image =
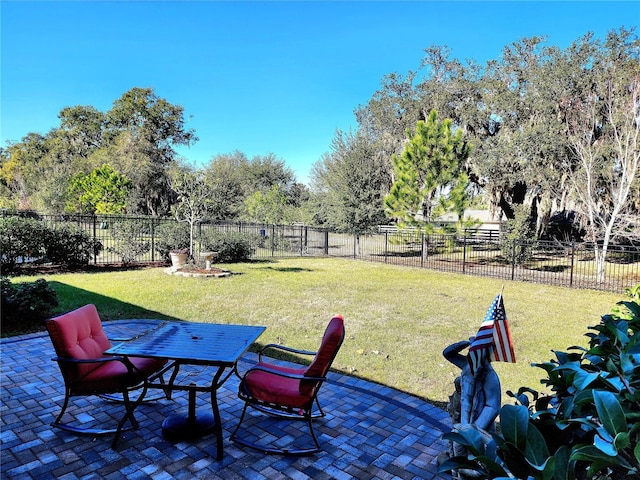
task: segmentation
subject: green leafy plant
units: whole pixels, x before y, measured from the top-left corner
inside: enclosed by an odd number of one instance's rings
[[[145,239],[146,225],[136,220],[123,220],[114,223],[111,230],[111,234],[115,241],[115,247],[107,247],[107,251],[117,254],[121,257],[122,263],[127,264],[135,262],[139,256],[146,254],[150,249],[150,242]]]
[[[13,285],[9,279],[1,276],[0,281],[1,309],[1,324],[3,332],[12,331],[18,331],[23,332],[38,329],[43,320],[51,316],[54,307],[58,306],[57,294],[44,279],[39,279],[34,282],[17,285]]]
[[[535,232],[531,225],[531,220],[529,210],[526,206],[520,205],[514,206],[515,218],[507,221],[506,228],[506,233],[502,245],[502,253],[506,260],[519,265],[523,264],[532,257],[533,251]]]
[[[35,219],[12,216],[13,217],[0,218],[0,254],[2,272],[6,273],[12,271],[16,266],[20,260],[28,258],[38,258],[44,254],[44,242],[46,227],[41,221]]]
[[[217,261],[221,263],[229,263],[247,261],[255,253],[256,247],[262,239],[259,235],[240,232],[222,232],[211,229],[203,231],[200,237],[200,243],[202,251],[213,251],[217,252]]]
[[[515,394],[508,392],[516,400],[516,404],[503,406],[500,413],[500,430],[487,442],[482,440],[484,434],[471,426],[447,434],[443,437],[465,446],[468,452],[466,456],[453,457],[440,465],[440,471],[463,469],[475,471],[483,478],[515,478],[545,480],[579,480],[596,479],[619,480],[640,477],[640,352],[640,336],[636,335],[640,329],[640,285],[628,290],[629,300],[619,302],[610,314],[604,315],[599,324],[590,328],[588,348],[572,346],[566,352],[555,351],[555,359],[534,366],[541,368],[548,376],[540,381],[549,387],[553,394],[543,395],[532,389],[523,387]]]
[[[164,223],[156,228],[155,233],[156,237],[155,248],[162,259],[169,261],[169,253],[173,251],[183,251],[188,254],[190,247],[190,228],[189,224],[175,221]]]
[[[102,243],[98,240],[93,238],[86,232],[72,226],[65,225],[48,229],[45,235],[45,255],[48,260],[53,263],[67,265],[73,267],[87,265],[93,256],[98,254],[103,248]]]
[[[98,254],[103,248],[102,244],[84,231],[73,226],[65,225],[57,227],[48,225],[42,221],[30,218],[10,217],[0,219],[0,247],[3,273],[12,272],[21,260],[36,260],[45,259],[50,262],[61,265],[74,266],[86,265],[94,254]]]

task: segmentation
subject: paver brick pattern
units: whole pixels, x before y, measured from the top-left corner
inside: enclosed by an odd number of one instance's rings
[[[217,463],[215,436],[210,435],[196,441],[171,442],[162,437],[161,422],[170,415],[187,411],[187,392],[174,392],[171,400],[164,398],[140,405],[135,414],[141,429],[124,432],[116,451],[110,448],[111,436],[78,435],[53,428],[50,424],[58,414],[64,398],[64,388],[51,343],[46,332],[5,339],[1,341],[0,471],[2,479],[150,479],[154,480],[185,479],[263,480],[310,479],[450,479],[449,475],[437,475],[436,456],[448,447],[441,434],[450,430],[450,419],[446,412],[418,398],[385,386],[354,377],[331,372],[319,395],[327,416],[313,423],[323,451],[313,456],[295,457],[263,454],[234,444],[229,438],[240,417],[242,403],[237,397],[238,378],[233,374],[217,394],[224,430],[224,459]],[[245,421],[240,434],[264,441],[271,440],[281,446],[293,441],[299,446],[308,440],[306,423],[278,420],[256,412]],[[123,413],[123,405],[95,397],[72,397],[64,420],[115,425]],[[150,326],[146,320],[104,322],[110,338],[134,336]],[[211,371],[200,367],[183,369],[189,381],[205,384],[211,377]],[[200,394],[197,399],[198,410],[210,412],[210,395]],[[238,364],[241,372],[257,360],[254,354],[246,354]],[[161,391],[151,390],[149,396]]]

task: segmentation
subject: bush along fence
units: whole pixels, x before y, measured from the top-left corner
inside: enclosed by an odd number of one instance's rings
[[[578,288],[587,288],[621,292],[640,282],[640,247],[625,245],[611,245],[608,250],[605,280],[597,281],[594,246],[587,243],[507,240],[497,229],[471,229],[459,234],[426,234],[422,232],[380,228],[377,232],[365,235],[346,234],[303,225],[276,225],[230,222],[226,223],[202,223],[195,226],[193,259],[197,262],[202,252],[217,251],[220,263],[254,259],[285,258],[299,256],[330,256],[371,261],[457,273]],[[21,262],[38,259],[61,263],[68,257],[73,265],[125,263],[150,264],[168,261],[170,250],[189,248],[189,225],[170,218],[139,217],[106,215],[45,215],[4,212],[0,219],[0,247],[3,273]]]

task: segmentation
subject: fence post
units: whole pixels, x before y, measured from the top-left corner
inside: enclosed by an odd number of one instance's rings
[[[275,256],[275,240],[276,242],[275,235],[275,224],[271,224],[271,253],[272,257]]]
[[[94,213],[93,218],[93,229],[92,227],[93,233],[93,244],[96,245],[97,239],[96,222],[97,224],[97,217]],[[94,260],[94,265],[98,264],[97,263],[97,255],[95,247],[94,250],[93,248],[94,252],[93,254]]]
[[[575,256],[575,240],[573,240],[571,246],[571,258],[570,279],[570,287],[574,286],[573,285],[574,266]]]
[[[426,253],[425,248],[425,232],[421,230],[421,260],[420,264],[421,268],[424,268],[424,262]]]
[[[430,237],[429,234],[425,234],[424,239],[424,252],[423,259],[425,259],[426,260],[429,255],[429,241]]]
[[[356,259],[357,257],[356,252],[357,254],[356,248],[357,250],[357,235],[354,231],[353,238],[353,258]]]
[[[151,261],[154,262],[155,260],[155,220],[153,217],[150,219],[150,223],[151,229],[150,227],[151,239]]]
[[[304,247],[302,252],[303,256],[305,252],[306,252],[308,256],[308,227],[306,226],[302,227],[301,228],[301,235],[302,237],[302,232],[304,232]]]
[[[388,261],[388,231],[385,231],[384,234],[385,241],[384,246],[384,263],[387,263]]]
[[[516,239],[512,240],[512,263],[511,280],[513,281],[515,278],[515,274],[516,254]]]
[[[466,272],[466,267],[467,241],[467,231],[465,228],[463,239],[463,258],[462,271],[464,275]]]
[[[300,244],[299,250],[300,252],[300,256],[303,256],[303,229],[304,228],[300,227],[300,234],[299,238]]]
[[[329,254],[329,230],[327,229],[325,229],[324,234],[324,254],[327,255]]]

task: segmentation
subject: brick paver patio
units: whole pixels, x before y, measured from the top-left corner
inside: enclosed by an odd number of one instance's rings
[[[210,435],[197,441],[173,443],[162,437],[161,424],[167,416],[187,409],[187,393],[175,392],[171,400],[163,399],[142,405],[135,411],[141,429],[124,433],[116,450],[111,450],[111,436],[75,435],[49,426],[58,414],[64,397],[63,383],[54,356],[53,348],[46,333],[39,333],[1,340],[1,477],[8,479],[197,479],[422,479],[451,478],[445,475],[437,475],[436,456],[448,447],[440,436],[450,428],[450,419],[446,412],[418,398],[399,391],[354,377],[332,373],[320,393],[320,400],[328,416],[315,422],[315,426],[323,451],[310,457],[291,457],[264,454],[241,447],[228,440],[239,419],[243,403],[236,396],[238,381],[234,374],[217,394],[224,426],[224,460],[215,462],[215,435]],[[113,424],[123,411],[123,406],[94,397],[74,397],[65,415],[77,414],[78,421],[105,421]],[[303,422],[283,422],[256,414],[252,421],[260,435],[267,436],[275,434],[285,442],[295,441],[307,429]],[[105,329],[110,337],[126,337],[149,328],[146,320],[105,322]],[[240,361],[239,369],[243,370],[255,362],[255,355],[248,354]],[[209,395],[199,395],[197,408],[210,410]],[[207,370],[195,369],[186,372],[195,380],[205,378]]]

